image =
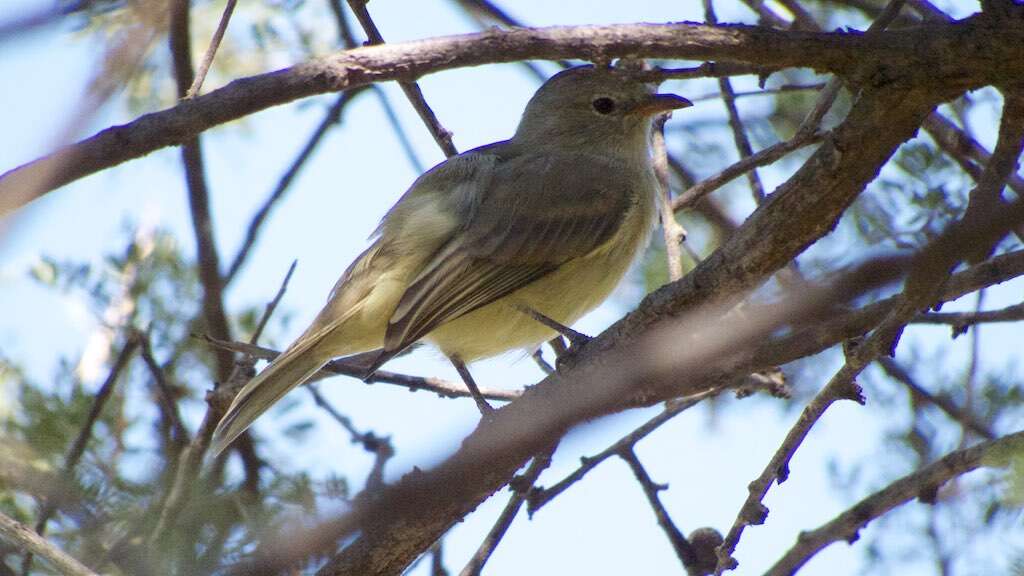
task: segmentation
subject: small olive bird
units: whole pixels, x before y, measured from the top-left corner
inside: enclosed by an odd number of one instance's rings
[[[332,358],[381,349],[369,373],[422,338],[440,349],[459,370],[482,410],[486,407],[464,364],[519,348],[534,348],[558,333],[537,319],[545,317],[567,326],[601,303],[614,289],[648,239],[656,221],[656,182],[649,147],[653,117],[692,104],[679,96],[655,93],[655,86],[631,79],[627,71],[604,67],[583,66],[561,71],[543,84],[528,103],[513,138],[453,156],[420,176],[385,216],[372,237],[375,241],[344,272],[312,325],[238,393],[214,433],[212,450],[217,455],[287,392],[305,382]]]

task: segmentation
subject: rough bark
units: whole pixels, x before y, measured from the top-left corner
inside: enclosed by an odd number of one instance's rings
[[[708,25],[689,23],[559,27],[485,32],[349,50],[273,72],[237,80],[223,87],[165,110],[147,114],[127,124],[112,127],[0,176],[0,215],[8,213],[51,190],[88,175],[168,146],[180,145],[205,130],[268,108],[317,94],[345,90],[376,82],[413,79],[445,69],[530,59],[580,58],[600,61],[623,56],[743,62],[771,68],[804,67],[840,75],[851,85],[905,82],[955,93],[990,84],[1019,83],[1024,76],[1024,28],[1018,20],[1001,20],[979,15],[963,21],[928,25],[867,36],[855,31],[830,33],[781,31],[745,25]]]

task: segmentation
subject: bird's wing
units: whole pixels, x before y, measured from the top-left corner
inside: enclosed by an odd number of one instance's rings
[[[635,197],[637,183],[629,181],[625,171],[600,158],[565,155],[522,155],[497,165],[487,190],[481,190],[480,200],[463,231],[445,245],[406,290],[388,324],[384,345],[385,355],[397,353],[438,326],[512,293],[551,272],[564,262],[587,254],[609,241],[620,227]]]

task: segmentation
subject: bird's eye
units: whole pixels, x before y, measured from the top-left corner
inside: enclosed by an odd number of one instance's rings
[[[595,111],[603,115],[609,114],[615,110],[616,106],[615,102],[611,98],[605,97],[598,97],[592,101],[592,105]]]

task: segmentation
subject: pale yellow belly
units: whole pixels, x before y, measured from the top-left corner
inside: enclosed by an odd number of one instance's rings
[[[557,333],[517,309],[515,305],[526,306],[568,326],[604,301],[618,284],[647,238],[648,224],[637,217],[636,221],[624,223],[623,237],[611,242],[599,251],[564,264],[557,270],[508,296],[440,326],[424,338],[447,355],[456,355],[467,362],[489,357],[511,350],[524,348],[531,349],[554,337]]]

